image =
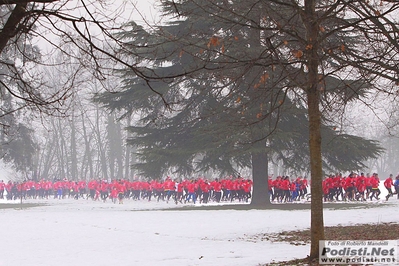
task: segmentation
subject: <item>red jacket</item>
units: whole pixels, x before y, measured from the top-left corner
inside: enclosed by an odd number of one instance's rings
[[[167,179],[164,183],[164,187],[165,191],[169,191],[167,190],[174,191],[175,189],[175,182],[169,179]]]
[[[391,188],[393,184],[393,181],[391,177],[390,177],[384,181],[384,186],[387,188]]]
[[[98,184],[96,180],[93,180],[88,183],[88,188],[92,190],[95,189],[96,189]]]
[[[273,187],[277,189],[281,189],[281,182],[282,182],[278,177],[277,179],[273,181]]]
[[[212,185],[215,192],[221,192],[222,188],[222,184],[219,182],[214,181]]]
[[[208,193],[210,189],[210,185],[208,183],[204,182],[202,182],[200,186],[201,190],[205,193]]]
[[[188,193],[194,193],[195,191],[195,184],[193,183],[189,183],[187,186]]]
[[[273,181],[270,177],[268,180],[268,189],[271,190],[272,190],[273,186]]]
[[[355,183],[356,183],[355,179],[351,177],[347,177],[345,183],[346,188],[354,187]]]
[[[143,182],[141,185],[142,189],[146,191],[151,191],[152,190],[151,185],[149,182]]]
[[[373,178],[370,180],[372,188],[378,188],[379,186],[379,179],[374,177],[375,178]]]
[[[247,193],[251,191],[252,185],[250,182],[243,182],[242,187],[244,191],[245,192]]]
[[[290,191],[295,191],[296,189],[296,183],[294,182],[293,181],[290,185]]]
[[[360,193],[364,192],[366,190],[366,186],[364,182],[363,184],[362,182],[358,184],[357,189]]]
[[[289,190],[290,184],[289,180],[287,179],[286,179],[282,181],[281,184],[281,189],[284,190]]]
[[[181,181],[180,183],[178,183],[177,187],[177,191],[178,193],[182,193],[184,189],[184,185]]]
[[[115,186],[114,188],[111,192],[110,194],[110,198],[117,198],[118,196],[119,191],[118,190]]]

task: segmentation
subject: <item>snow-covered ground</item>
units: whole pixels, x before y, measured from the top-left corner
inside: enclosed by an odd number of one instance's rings
[[[288,243],[265,241],[250,241],[248,237],[261,233],[275,233],[283,231],[310,228],[310,210],[199,210],[181,210],[169,209],[177,206],[170,203],[125,200],[124,204],[115,204],[108,202],[66,199],[62,200],[48,199],[50,200],[29,200],[24,202],[39,202],[47,205],[25,209],[13,208],[0,209],[0,228],[1,232],[0,251],[0,266],[54,266],[91,265],[102,266],[117,265],[121,266],[138,265],[224,265],[254,265],[306,257],[309,252],[309,246],[295,246]],[[325,226],[366,223],[399,222],[399,201],[396,196],[388,201],[372,202],[367,204],[380,206],[373,208],[342,209],[338,210],[326,209],[324,213]],[[12,203],[1,199],[0,203]]]

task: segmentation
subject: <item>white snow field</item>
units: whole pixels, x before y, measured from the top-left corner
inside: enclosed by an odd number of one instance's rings
[[[0,209],[1,230],[0,253],[0,266],[95,266],[163,265],[161,266],[214,265],[255,265],[306,257],[309,252],[309,245],[297,246],[287,243],[255,240],[250,237],[260,233],[276,233],[287,230],[307,229],[310,225],[310,210],[201,210],[198,206],[192,210],[171,210],[170,208],[180,206],[173,203],[125,200],[124,204],[78,199],[56,199],[40,200],[23,201],[27,203],[42,203],[47,205],[43,206],[21,209],[17,207]],[[324,214],[325,226],[368,223],[399,222],[399,201],[396,196],[388,201],[369,202],[370,208],[340,209],[325,209]],[[11,201],[0,200],[0,203],[19,203]]]

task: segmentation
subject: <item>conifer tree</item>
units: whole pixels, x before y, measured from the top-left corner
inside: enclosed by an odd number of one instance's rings
[[[182,0],[178,1],[162,1],[163,13],[172,20],[148,33],[133,23],[119,36],[126,39],[126,51],[133,56],[136,65],[144,66],[145,81],[138,80],[132,73],[126,72],[125,86],[133,90],[124,91],[108,102],[108,107],[120,107],[125,104],[141,112],[143,123],[153,130],[158,126],[165,128],[170,118],[182,113],[186,119],[180,119],[182,124],[197,119],[197,123],[226,111],[234,113],[231,119],[215,121],[221,125],[238,125],[238,113],[246,114],[243,119],[251,134],[240,138],[260,145],[252,153],[252,158],[259,162],[267,160],[262,142],[279,128],[277,124],[284,120],[284,112],[292,106],[306,109],[309,161],[312,182],[311,239],[310,259],[318,258],[319,240],[324,239],[324,227],[322,193],[323,164],[322,125],[332,125],[344,106],[352,100],[367,96],[367,92],[382,91],[380,84],[385,81],[384,91],[393,93],[397,84],[398,46],[397,42],[398,22],[394,19],[399,3],[375,1],[319,1],[315,0],[293,1],[207,1]],[[214,106],[203,109],[204,99],[213,99]],[[348,136],[343,135],[344,143],[348,143]],[[268,127],[261,126],[263,120]],[[332,163],[335,157],[329,156]],[[253,130],[258,126],[261,130]]]

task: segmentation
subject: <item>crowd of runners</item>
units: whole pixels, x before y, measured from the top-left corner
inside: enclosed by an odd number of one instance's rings
[[[9,200],[24,199],[46,199],[50,198],[59,199],[71,198],[78,199],[88,199],[102,201],[110,201],[122,204],[125,199],[138,200],[151,200],[181,203],[202,203],[227,201],[231,202],[235,201],[248,202],[251,197],[253,183],[251,179],[229,176],[224,178],[211,180],[206,178],[179,180],[168,177],[163,180],[153,180],[145,181],[135,180],[131,181],[121,179],[109,181],[105,180],[75,181],[65,179],[50,181],[44,179],[39,181],[27,180],[23,182],[6,182],[0,181],[0,199],[5,198]],[[399,174],[394,180],[393,175],[381,182],[377,174],[368,175],[352,173],[345,177],[340,174],[330,175],[323,180],[322,188],[324,195],[324,201],[355,201],[378,200],[381,193],[378,185],[382,182],[388,193],[385,200],[396,194],[399,200]],[[292,179],[288,176],[278,176],[274,178],[269,176],[268,183],[270,200],[277,203],[294,202],[303,199],[310,199],[308,178],[304,177],[299,177]]]
[[[389,177],[382,181],[377,173],[363,175],[364,173],[359,174],[351,173],[346,178],[339,174],[335,175],[331,175],[323,180],[323,192],[325,201],[352,200],[362,201],[371,200],[380,200],[379,196],[381,195],[380,186],[380,182],[382,182],[387,192],[385,199],[386,201],[396,193],[399,200],[399,175],[394,178],[390,173]]]
[[[128,199],[137,200],[173,201],[176,203],[198,202],[206,204],[211,201],[219,202],[224,201],[239,201],[248,202],[251,197],[252,185],[252,180],[240,177],[234,178],[231,176],[226,178],[220,179],[209,180],[205,178],[199,178],[191,180],[174,180],[169,177],[162,181],[158,180],[142,181],[137,180],[131,181],[122,179],[109,181],[105,180],[75,181],[65,180],[67,179],[51,181],[42,180],[38,182],[32,180],[28,180],[24,182],[11,182],[5,183],[0,180],[0,198],[4,198],[4,194],[8,200],[39,198],[40,199],[46,198],[63,199],[67,198],[100,200],[104,202],[108,200],[122,204],[124,200]]]
[[[364,173],[358,174],[352,173],[345,177],[338,173],[339,174],[332,174],[325,178],[322,183],[322,188],[325,202],[342,201],[353,201],[380,200],[380,182],[382,182],[387,192],[385,200],[387,200],[394,195],[397,194],[397,199],[399,199],[399,174],[394,181],[392,173],[388,178],[383,181],[381,181],[377,173],[363,175]],[[309,186],[307,178],[299,177],[291,181],[289,176],[279,176],[274,179],[269,176],[269,192],[272,202],[291,202],[298,201],[305,198],[309,200],[311,196],[308,192],[308,186]]]

